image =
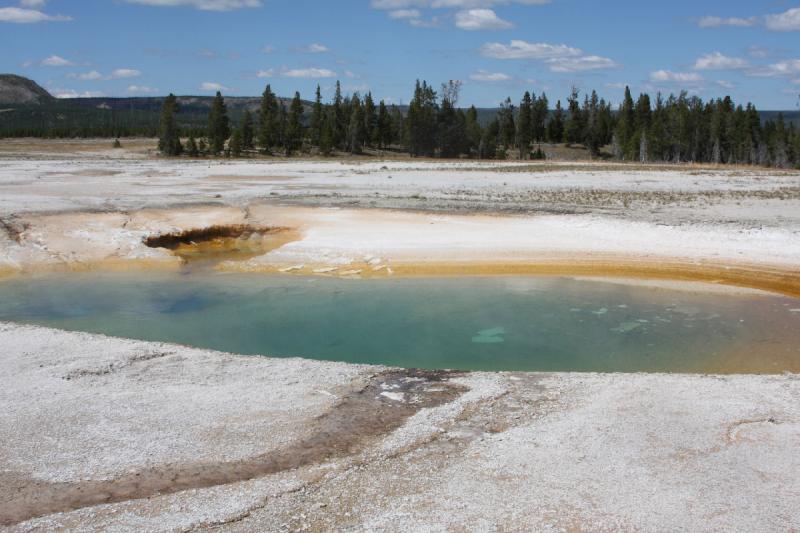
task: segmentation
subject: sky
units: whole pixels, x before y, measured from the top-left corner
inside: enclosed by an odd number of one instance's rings
[[[95,96],[210,95],[219,90],[230,96],[258,96],[268,82],[280,96],[290,96],[297,91],[310,100],[318,83],[328,99],[338,78],[346,93],[371,91],[374,97],[390,103],[409,103],[415,79],[424,79],[435,87],[449,80],[463,81],[459,106],[493,107],[509,95],[516,103],[526,90],[564,101],[573,85],[583,92],[594,90],[617,105],[627,84],[635,95],[641,92],[670,94],[685,90],[705,98],[729,95],[741,102],[753,102],[759,109],[797,109],[800,102],[800,2],[780,0],[743,1],[551,0],[0,0],[0,72],[16,73],[33,79],[59,97]]]

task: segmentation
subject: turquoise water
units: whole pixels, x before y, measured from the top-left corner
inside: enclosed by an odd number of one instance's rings
[[[345,280],[331,278],[205,273],[172,274],[137,273],[133,274],[74,274],[12,279],[0,283],[0,319],[146,340],[165,341],[238,353],[287,356],[411,367],[474,370],[708,372],[769,372],[800,371],[800,300],[776,296],[696,293],[630,285],[558,278],[521,277]]]

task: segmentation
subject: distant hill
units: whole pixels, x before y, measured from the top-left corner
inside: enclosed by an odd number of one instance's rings
[[[0,74],[0,105],[40,104],[52,101],[55,98],[33,80],[12,74]]]

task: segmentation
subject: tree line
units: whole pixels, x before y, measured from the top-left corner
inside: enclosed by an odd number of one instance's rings
[[[660,93],[653,99],[644,92],[635,100],[627,86],[622,103],[616,110],[594,91],[583,96],[574,88],[566,99],[566,107],[558,100],[552,110],[547,96],[526,91],[517,104],[507,97],[494,117],[482,125],[476,107],[458,108],[460,82],[450,80],[437,91],[425,81],[417,81],[412,98],[405,112],[381,100],[376,104],[371,93],[343,96],[339,82],[331,101],[323,103],[319,86],[308,112],[298,92],[286,107],[267,84],[257,115],[246,111],[237,125],[231,125],[222,93],[216,93],[203,137],[197,139],[192,134],[183,146],[176,116],[180,112],[176,96],[171,95],[165,100],[161,115],[159,148],[165,155],[224,155],[236,157],[250,153],[289,156],[298,152],[328,155],[336,153],[360,154],[367,150],[407,151],[413,157],[504,159],[546,159],[548,147],[560,143],[583,147],[593,156],[640,162],[755,164],[784,168],[800,166],[800,131],[779,114],[776,119],[763,121],[753,104],[737,105],[728,97],[704,101],[685,92],[664,98]]]

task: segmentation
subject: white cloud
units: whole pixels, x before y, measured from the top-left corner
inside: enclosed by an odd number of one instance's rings
[[[726,56],[716,51],[711,53],[703,55],[697,59],[693,69],[698,70],[737,70],[746,68],[750,65],[745,59]]]
[[[329,48],[327,46],[317,43],[313,43],[304,48],[305,53],[324,53],[329,52]]]
[[[389,12],[389,18],[400,20],[411,19],[418,19],[422,17],[422,13],[417,9],[402,9]]]
[[[800,31],[800,7],[792,8],[780,14],[768,15],[765,18],[766,27],[773,31],[787,32],[790,31]]]
[[[455,24],[458,28],[471,31],[478,30],[494,30],[507,29],[513,27],[513,24],[498,17],[494,11],[490,9],[471,9],[457,12],[455,18]]]
[[[201,91],[211,92],[222,91],[228,91],[229,88],[221,84],[214,82],[203,82],[200,86]]]
[[[757,17],[751,17],[747,18],[731,17],[706,16],[697,20],[698,27],[703,28],[711,28],[724,26],[741,27],[749,27],[754,26],[757,22]]]
[[[751,57],[756,58],[767,58],[770,54],[769,49],[762,47],[754,45],[749,47],[748,48],[748,53]]]
[[[611,89],[615,89],[624,90],[627,85],[628,84],[617,82],[613,82],[615,83],[607,83],[606,82],[605,87]]]
[[[440,21],[438,17],[433,17],[427,20],[423,19],[408,19],[408,22],[411,26],[421,28],[432,28],[440,26]]]
[[[765,66],[752,69],[746,72],[747,76],[764,77],[770,77],[791,76],[800,73],[800,59],[789,59]]]
[[[719,86],[730,90],[735,89],[736,85],[733,83],[729,81],[725,80],[717,80],[716,83]]]
[[[545,43],[529,43],[523,40],[512,40],[509,44],[495,43],[487,43],[482,46],[480,51],[483,56],[501,59],[546,59],[572,57],[579,56],[583,54],[582,50],[562,44],[556,45]]]
[[[124,79],[133,78],[141,76],[141,71],[134,69],[123,68],[114,70],[109,77],[109,79]]]
[[[262,48],[262,53],[269,54],[274,53],[276,50],[277,49],[273,46],[271,45],[267,45]]]
[[[67,77],[73,79],[77,79],[87,81],[99,80],[103,78],[102,74],[96,70],[92,70],[92,71],[84,73],[76,74],[72,73],[67,75]]]
[[[260,7],[264,4],[259,0],[124,0],[128,3],[164,7],[184,6],[206,11],[230,11],[245,8],[255,8]]]
[[[158,92],[158,89],[152,88],[147,86],[131,85],[125,90],[131,94],[153,94]]]
[[[611,59],[599,56],[594,55],[574,58],[554,58],[547,60],[551,71],[561,73],[577,72],[618,68],[620,66]]]
[[[307,68],[305,69],[293,69],[284,71],[282,75],[286,77],[297,78],[331,78],[336,77],[336,73],[328,69],[320,68]]]
[[[22,24],[27,24],[43,22],[50,22],[69,21],[73,19],[69,16],[57,15],[49,15],[38,10],[15,7],[4,7],[0,9],[0,22],[4,22]]]
[[[20,0],[20,6],[27,8],[41,8],[46,4],[46,0]]]
[[[74,66],[75,64],[71,61],[57,55],[52,55],[40,61],[40,66],[57,67],[61,67]]]
[[[288,69],[285,67],[277,71],[272,68],[261,70],[256,73],[256,77],[261,78],[285,77],[294,78],[309,78],[313,79],[320,78],[332,78],[337,76],[336,72],[323,68]],[[349,77],[356,77],[347,70],[346,75]]]
[[[376,9],[393,10],[408,8],[455,8],[459,9],[482,8],[492,7],[498,5],[516,4],[527,5],[540,5],[549,4],[551,0],[371,0],[371,6]]]
[[[497,72],[490,72],[482,69],[474,73],[469,76],[470,80],[481,82],[498,82],[509,81],[513,78],[505,73]]]
[[[666,70],[659,70],[650,73],[650,80],[654,82],[686,83],[698,83],[703,81],[703,77],[696,73],[674,72]]]
[[[78,92],[72,89],[55,89],[50,92],[57,98],[63,99],[64,98],[90,98],[103,97],[106,95],[104,93],[97,91],[90,91]]]

